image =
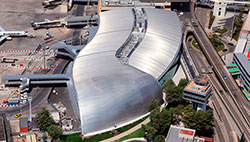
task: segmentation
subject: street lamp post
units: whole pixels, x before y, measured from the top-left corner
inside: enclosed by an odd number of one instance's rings
[[[45,69],[45,47],[43,45],[43,51],[44,63],[44,71]]]
[[[31,104],[32,98],[30,97],[28,98],[29,104],[29,111],[30,115],[29,120],[31,124],[32,122],[32,117]]]

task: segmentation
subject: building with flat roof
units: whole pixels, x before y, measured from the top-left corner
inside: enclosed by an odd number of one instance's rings
[[[185,128],[179,127],[172,125],[171,125],[168,132],[166,139],[166,142],[205,142],[205,139],[201,138],[195,137],[195,134],[196,130],[192,129]]]
[[[26,117],[20,117],[19,120],[20,133],[28,133],[28,118]]]
[[[202,109],[202,110],[206,111],[206,106],[208,102],[208,100],[211,94],[212,86],[210,83],[208,76],[204,76],[196,78],[189,83],[184,90],[184,94],[183,98],[192,102],[193,105],[196,110],[198,109]]]
[[[250,63],[246,56],[242,53],[236,53],[235,52],[233,60],[235,64],[236,63],[241,72],[240,77],[241,80],[247,90],[250,91]]]
[[[235,63],[238,67],[240,73],[236,76],[241,82],[244,86],[242,90],[246,97],[250,100],[250,94],[249,96],[250,86],[250,23],[249,25],[250,19],[250,13],[249,11],[246,20],[243,25],[242,30],[240,34],[236,48],[234,52],[233,63]]]

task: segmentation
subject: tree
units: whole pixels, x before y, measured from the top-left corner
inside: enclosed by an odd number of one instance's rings
[[[178,105],[177,107],[171,108],[170,109],[171,114],[172,112],[173,118],[173,123],[175,124],[179,124],[179,123],[181,120],[183,111],[184,111],[183,105]]]
[[[173,118],[171,112],[165,109],[163,109],[160,113],[160,109],[158,108],[154,110],[153,110],[150,115],[150,119],[152,124],[152,128],[153,127],[157,130],[157,134],[162,135],[166,135],[170,126],[173,121],[172,118]]]
[[[166,89],[169,87],[173,87],[176,86],[173,80],[172,79],[168,80],[164,85],[163,88]]]
[[[183,121],[185,124],[187,128],[195,129],[197,134],[197,135],[204,136],[208,136],[208,137],[212,136],[213,132],[213,128],[214,124],[213,114],[212,110],[208,110],[205,112],[201,110],[195,112],[192,106],[193,105],[188,105],[185,109],[183,113]]]
[[[144,125],[142,123],[142,128],[145,132],[145,136],[150,139],[153,139],[155,136],[157,132],[157,130],[153,127],[152,126]]]
[[[165,142],[165,137],[162,135],[158,135],[154,138],[154,142]]]
[[[160,106],[160,102],[156,99],[152,99],[150,103],[148,105],[148,111],[150,112],[156,108]]]
[[[58,139],[63,133],[62,127],[61,129],[59,126],[55,125],[50,125],[48,129],[48,131],[49,135],[53,137],[53,139]]]
[[[195,116],[195,112],[192,105],[191,104],[187,106],[187,108],[186,106],[184,111],[183,114],[183,121],[185,124],[187,128],[192,128],[193,130],[196,126],[197,125],[196,120],[194,116]]]
[[[186,104],[186,100],[183,99],[183,89],[177,86],[173,86],[171,87],[167,87],[166,91],[165,89],[166,95],[166,99],[168,103],[168,107],[175,107],[179,105],[180,104]]]
[[[165,85],[165,87],[166,99],[168,103],[168,107],[175,107],[179,105],[180,104],[186,104],[187,102],[187,101],[183,99],[183,90],[188,83],[187,79],[181,79],[179,82],[178,86],[176,86],[172,80],[169,80]]]
[[[212,136],[213,132],[214,123],[213,114],[212,110],[208,110],[204,112],[205,111],[200,110],[197,112],[196,113],[194,117],[196,121],[196,126],[194,126],[194,128],[196,131],[198,135],[204,136],[208,136],[208,137]]]
[[[49,126],[53,124],[54,122],[53,118],[51,116],[49,111],[44,108],[36,115],[36,116],[35,118],[37,122],[38,128],[42,131],[47,131]]]
[[[178,86],[179,87],[182,89],[183,89],[187,86],[189,82],[188,79],[184,78],[183,78],[179,81]]]

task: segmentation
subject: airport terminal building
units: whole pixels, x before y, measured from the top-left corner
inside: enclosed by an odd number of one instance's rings
[[[180,22],[177,16],[174,12],[157,9],[145,8],[137,8],[139,9],[128,8],[103,12],[99,14],[100,18],[99,28],[95,36],[80,52],[74,61],[73,70],[73,78],[76,91],[76,96],[78,103],[82,126],[82,133],[86,136],[92,135],[111,130],[128,124],[141,118],[147,114],[147,106],[151,99],[162,97],[161,85],[168,80],[173,77],[178,67],[177,64],[180,54],[180,50],[182,41],[182,35]]]
[[[81,121],[82,134],[85,136],[90,136],[115,129],[126,125],[140,119],[148,114],[147,107],[149,102],[154,98],[158,99],[162,98],[162,91],[161,87],[165,82],[173,77],[177,70],[181,53],[182,37],[182,31],[179,19],[175,12],[160,9],[148,8],[122,8],[124,9],[113,10],[99,13],[99,26],[95,35],[89,43],[78,53],[79,45],[70,53],[68,46],[66,51],[75,58],[69,66],[66,74],[33,75],[11,76],[5,76],[2,81],[6,84],[34,84],[47,84],[66,83],[69,91],[73,106]],[[63,48],[63,46],[57,48]]]

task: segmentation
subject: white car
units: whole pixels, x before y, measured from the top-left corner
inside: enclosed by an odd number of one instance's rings
[[[185,13],[181,12],[180,11],[179,16],[181,16]]]
[[[27,103],[27,99],[23,100],[21,100],[20,103],[22,104],[26,104]]]
[[[21,95],[21,98],[27,98],[27,95]]]

